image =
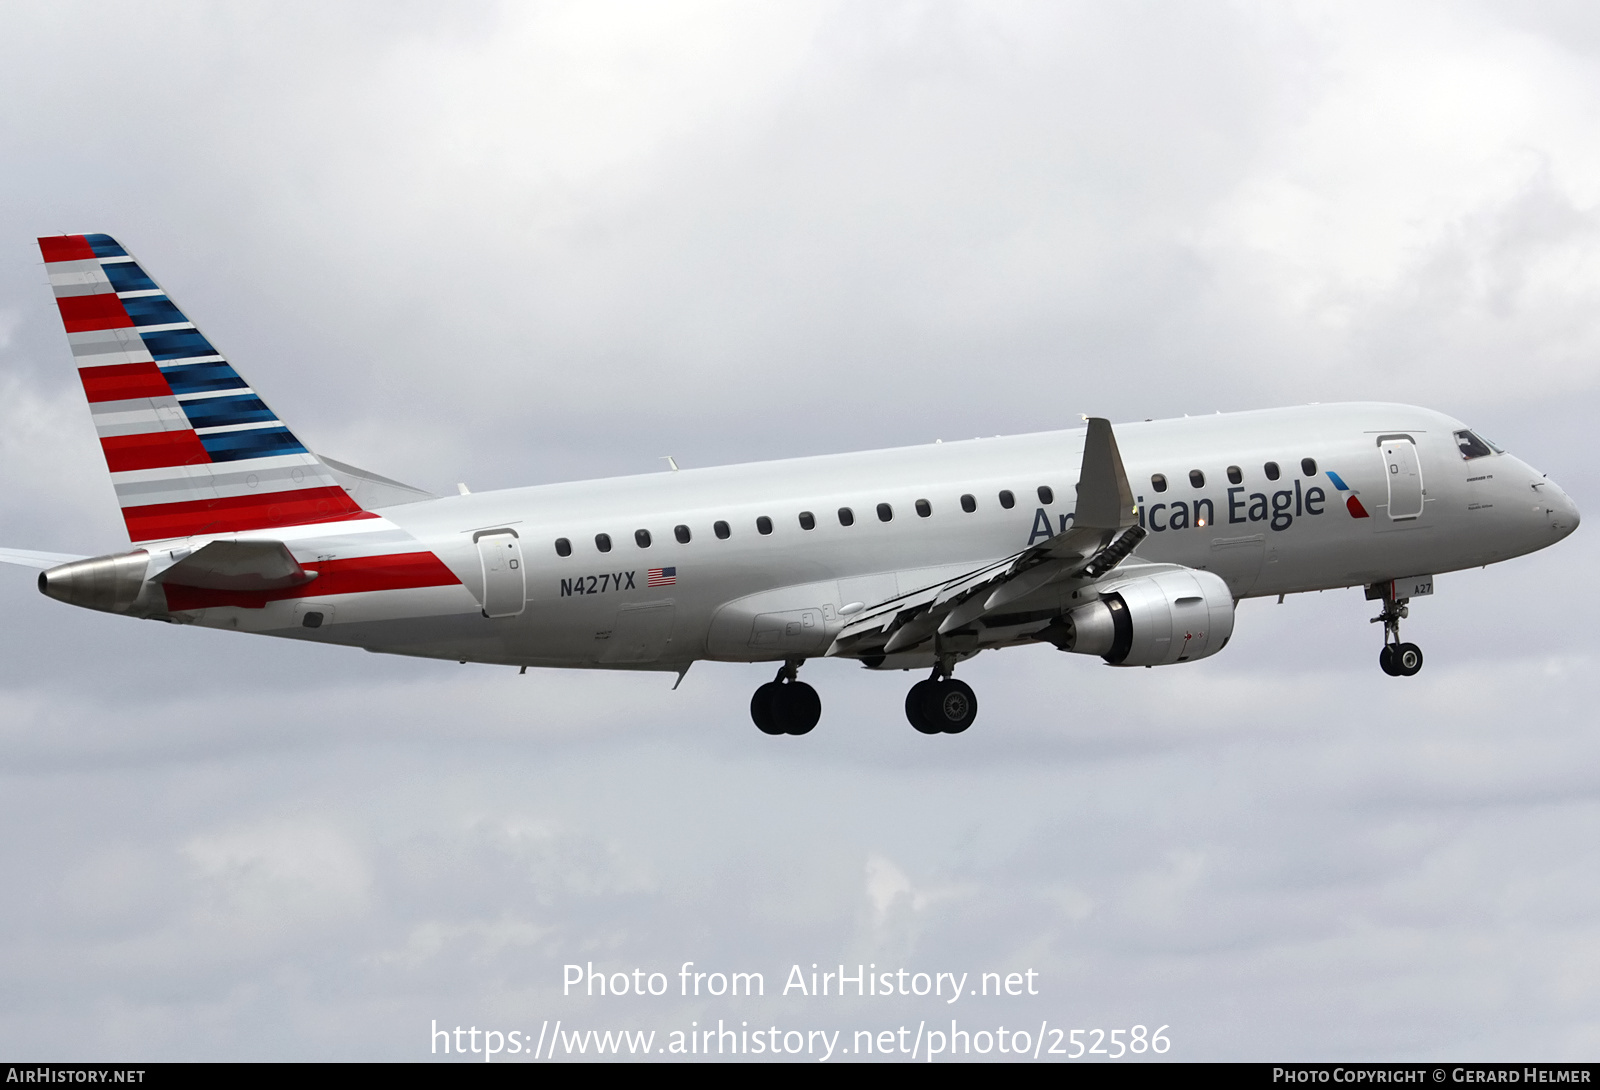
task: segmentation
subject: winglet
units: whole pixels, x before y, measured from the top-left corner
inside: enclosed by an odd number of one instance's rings
[[[1089,418],[1079,479],[1074,527],[1116,529],[1136,524],[1137,516],[1133,498],[1110,422],[1103,418]]]

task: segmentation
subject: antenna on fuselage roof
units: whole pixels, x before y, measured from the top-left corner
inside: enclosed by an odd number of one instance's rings
[[[677,472],[680,468],[672,455],[658,456],[667,462],[672,472]]]

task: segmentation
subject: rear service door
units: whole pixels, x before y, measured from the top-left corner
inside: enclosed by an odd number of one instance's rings
[[[515,532],[508,530],[482,532],[475,537],[483,569],[483,613],[490,618],[518,616],[524,610],[526,598],[525,576],[519,542]]]

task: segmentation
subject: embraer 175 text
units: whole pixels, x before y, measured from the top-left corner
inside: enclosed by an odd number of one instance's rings
[[[1433,593],[1433,575],[1538,551],[1574,531],[1579,512],[1558,486],[1451,417],[1407,405],[1364,403],[1311,406],[1119,425],[1093,417],[1084,429],[439,497],[310,452],[122,246],[103,233],[41,238],[40,247],[134,550],[89,559],[6,549],[0,559],[41,568],[40,590],[59,601],[107,612],[434,658],[522,666],[684,671],[697,659],[783,664],[751,700],[751,718],[767,734],[806,734],[820,719],[821,701],[796,672],[812,656],[851,658],[870,668],[931,670],[906,696],[907,719],[922,733],[960,733],[974,721],[977,699],[952,671],[981,650],[1042,641],[1119,666],[1154,666],[1207,658],[1228,644],[1238,599],[1358,585],[1381,606],[1383,671],[1405,677],[1421,669],[1422,653],[1398,634],[1410,598]]]

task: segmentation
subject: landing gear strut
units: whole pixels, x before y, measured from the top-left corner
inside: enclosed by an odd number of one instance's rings
[[[1379,657],[1380,668],[1390,676],[1412,676],[1419,672],[1423,663],[1423,654],[1416,644],[1400,642],[1399,633],[1400,621],[1408,616],[1408,598],[1395,598],[1394,583],[1390,581],[1371,585],[1366,590],[1368,599],[1382,601],[1382,611],[1371,623],[1384,623],[1384,644]]]
[[[758,687],[752,698],[750,709],[752,720],[762,732],[771,735],[803,735],[812,730],[820,719],[821,711],[820,698],[813,687],[797,680],[797,671],[804,659],[786,661],[772,681]]]
[[[924,734],[961,733],[971,725],[977,714],[977,699],[971,687],[949,675],[954,664],[941,661],[934,669],[930,677],[912,686],[906,697],[905,708],[907,718],[914,728]]]

